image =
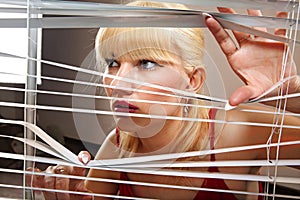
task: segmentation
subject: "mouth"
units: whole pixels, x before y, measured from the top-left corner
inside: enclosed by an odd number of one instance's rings
[[[113,110],[116,112],[134,113],[139,109],[137,106],[127,103],[129,102],[123,101],[115,101],[113,104]]]

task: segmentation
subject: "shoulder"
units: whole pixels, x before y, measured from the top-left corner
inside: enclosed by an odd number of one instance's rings
[[[300,118],[289,113],[275,110],[275,108],[263,106],[244,106],[234,110],[230,111],[226,113],[226,121],[219,140],[218,148],[227,147],[233,147],[263,144],[265,144],[270,138],[272,143],[294,141],[300,140],[299,128],[300,124]],[[298,153],[292,154],[289,152],[299,152],[299,145],[290,145],[286,146],[280,147],[280,158],[290,158],[300,154]],[[250,154],[246,154],[250,151],[244,151],[244,155],[247,156],[257,158],[266,158],[266,150],[262,147],[261,149],[253,150]],[[276,158],[276,148],[271,148],[270,153],[271,157]],[[280,132],[282,134],[275,134]]]
[[[277,120],[279,124],[283,123],[285,125],[300,126],[300,118],[285,114],[285,115],[282,114],[283,112],[278,113],[275,108],[271,107],[256,105],[250,106],[241,106],[236,109],[225,112],[225,120],[222,132],[223,137],[239,138],[243,138],[244,143],[248,142],[248,145],[263,143],[268,139],[272,131],[274,131],[274,124]],[[296,129],[286,129],[282,131],[289,133],[290,137]],[[235,140],[230,141],[235,143]]]
[[[263,123],[264,120],[267,121],[264,117],[258,117],[257,113],[247,112],[247,110],[259,110],[259,107],[239,107],[235,109],[228,111],[224,111],[220,110],[217,112],[216,119],[220,123],[215,123],[215,130],[218,130],[220,132],[215,132],[215,137],[217,137],[215,141],[215,149],[240,147],[261,144],[265,143],[268,139],[269,135],[271,131],[271,128],[262,126],[257,126],[257,124]],[[253,151],[239,151],[231,153],[223,154],[216,156],[216,159],[238,159],[242,158],[247,159],[255,159],[260,155],[264,153],[261,149]]]
[[[221,121],[225,120],[222,128],[221,135],[222,146],[226,147],[233,146],[250,145],[257,144],[265,142],[268,138],[272,128],[269,124],[273,124],[274,116],[274,110],[266,107],[256,106],[241,106],[236,109],[228,111],[220,111],[222,117]]]
[[[282,119],[284,124],[290,124],[299,125],[300,118],[299,117],[295,117],[291,115],[288,115],[287,112],[278,111],[275,107],[270,107],[259,104],[258,105],[256,104],[257,105],[245,106],[239,106],[238,109],[233,110],[226,112],[226,120],[229,122],[241,122],[241,125],[242,124],[255,127],[255,123],[258,126],[269,125],[274,123],[274,119],[281,121]]]

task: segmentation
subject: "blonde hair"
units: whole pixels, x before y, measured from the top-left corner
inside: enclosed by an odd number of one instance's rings
[[[186,73],[191,72],[191,68],[203,68],[203,63],[204,35],[202,29],[198,28],[105,28],[99,30],[96,40],[96,55],[98,63],[105,63],[105,59],[113,57],[129,56],[134,60],[141,58],[145,59],[145,55],[150,59],[156,60],[173,61],[175,55],[181,59],[185,68]],[[180,146],[180,150],[177,147],[176,151],[184,152],[191,151],[200,150],[204,148],[209,124],[206,122],[201,122],[184,121],[182,125],[181,132],[179,138],[176,138],[176,146]],[[129,157],[130,156],[137,151],[139,139],[123,131],[120,131],[120,148],[121,150],[120,157],[124,156],[126,151],[129,152]],[[161,8],[188,9],[185,5],[153,2],[136,1],[127,5],[134,6],[154,7]],[[206,119],[208,118],[208,110],[197,106],[190,106],[187,118]],[[203,105],[204,103],[198,100],[191,99],[187,102],[194,105]]]

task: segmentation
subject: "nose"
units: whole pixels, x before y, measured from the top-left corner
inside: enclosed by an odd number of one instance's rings
[[[112,95],[115,96],[124,96],[132,94],[133,84],[134,83],[128,82],[128,80],[132,80],[133,74],[133,66],[131,63],[127,62],[122,62],[119,67],[117,74],[115,76],[117,77],[112,80],[110,85],[115,87],[112,92]]]

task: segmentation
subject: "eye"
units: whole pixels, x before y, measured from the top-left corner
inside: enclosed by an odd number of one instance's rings
[[[115,67],[119,67],[119,64],[116,60],[112,59],[106,59],[107,66],[110,68]]]
[[[159,66],[160,67],[162,66],[153,61],[147,60],[141,60],[140,63],[141,68],[143,69],[150,70],[154,69],[154,68]]]

